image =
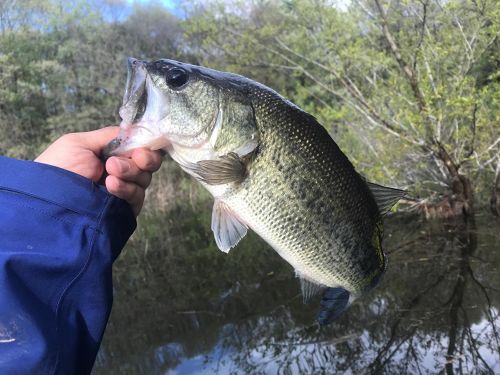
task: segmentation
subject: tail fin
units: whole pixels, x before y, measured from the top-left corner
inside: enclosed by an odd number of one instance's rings
[[[320,303],[322,307],[317,317],[319,324],[323,326],[331,323],[341,316],[343,312],[348,308],[349,302],[350,293],[344,289],[339,287],[337,288],[328,288],[324,291],[322,299]]]

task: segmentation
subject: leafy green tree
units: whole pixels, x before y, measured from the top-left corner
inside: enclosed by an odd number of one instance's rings
[[[415,196],[426,198],[417,205],[444,216],[472,211],[473,191],[482,201],[492,192],[492,207],[500,207],[499,32],[500,5],[494,0],[440,2],[436,0],[408,1],[354,1],[339,7],[327,0],[188,2],[182,4],[188,11],[185,19],[179,20],[158,3],[131,6],[121,1],[4,0],[0,7],[0,153],[30,159],[52,139],[65,132],[91,129],[119,122],[118,110],[125,80],[127,56],[151,59],[169,57],[240,73],[273,87],[319,119],[361,172],[374,181],[409,188]]]
[[[205,61],[215,58],[215,63],[251,74],[253,66],[267,68],[269,79],[263,81],[283,92],[298,104],[318,117],[362,172],[377,181],[411,187],[413,193],[428,198],[439,196],[437,208],[443,216],[472,212],[473,188],[479,189],[478,184],[471,186],[471,181],[490,180],[499,162],[498,71],[495,67],[498,55],[499,4],[495,1],[459,1],[442,3],[435,1],[407,2],[355,1],[346,9],[335,8],[330,1],[317,0],[313,1],[293,0],[282,2],[254,2],[250,7],[238,2],[211,5],[202,12],[195,6],[187,27],[193,40],[199,40],[199,49],[206,54]],[[285,84],[278,77],[287,77]]]
[[[25,158],[32,158],[49,142],[63,133],[88,130],[119,122],[118,110],[126,76],[126,61],[128,56],[143,58],[157,58],[167,56],[180,58],[180,31],[177,19],[160,5],[136,5],[131,9],[124,3],[111,3],[54,0],[21,2],[13,0],[6,0],[0,8],[0,132],[0,153]]]

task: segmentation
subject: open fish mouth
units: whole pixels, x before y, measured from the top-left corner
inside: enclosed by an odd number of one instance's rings
[[[147,100],[146,79],[147,77],[146,62],[130,57],[128,60],[128,69],[127,80],[122,105],[119,111],[120,116],[125,124],[129,125],[140,120],[144,114],[147,106]]]
[[[141,121],[146,111],[148,100],[148,95],[146,87],[147,71],[146,66],[147,62],[130,57],[129,56],[127,66],[127,77],[122,104],[119,110],[119,114],[122,120],[120,125],[121,129],[119,136],[111,141],[103,150],[101,154],[101,158],[104,162],[111,156],[115,154],[116,150],[132,135],[135,124]]]
[[[133,123],[139,122],[142,118],[146,110],[147,102],[147,90],[145,90],[138,103],[137,110],[132,122]]]

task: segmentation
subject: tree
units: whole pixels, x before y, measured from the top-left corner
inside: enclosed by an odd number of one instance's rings
[[[473,213],[473,189],[480,190],[478,184],[471,186],[471,181],[491,180],[500,149],[498,113],[498,72],[494,69],[498,48],[499,4],[494,1],[466,1],[441,3],[437,1],[405,2],[354,1],[348,10],[339,10],[329,1],[296,1],[281,2],[257,2],[251,10],[239,8],[239,3],[213,7],[190,21],[190,30],[194,36],[204,35],[199,49],[230,67],[256,65],[288,78],[284,91],[293,101],[314,114],[334,133],[334,137],[359,169],[373,179],[402,186],[411,186],[413,193],[428,198],[440,197],[433,205],[424,200],[420,205],[446,216]],[[280,90],[280,81],[272,78],[267,83]],[[294,85],[290,88],[290,77],[294,77]]]
[[[66,132],[90,130],[110,124],[119,124],[118,111],[125,81],[127,57],[154,58],[165,56],[178,57],[180,53],[180,31],[177,19],[160,5],[137,5],[130,9],[125,3],[103,4],[99,2],[50,0],[21,2],[14,0],[6,0],[0,6],[0,131],[0,153],[21,158],[34,158],[47,143]]]

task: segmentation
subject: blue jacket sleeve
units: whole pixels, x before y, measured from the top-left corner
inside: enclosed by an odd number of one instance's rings
[[[124,201],[112,196],[102,187],[79,175],[54,167],[38,163],[0,157],[0,374],[87,374],[91,371],[109,315],[112,303],[112,289],[111,266],[135,228],[135,218],[128,204]]]

